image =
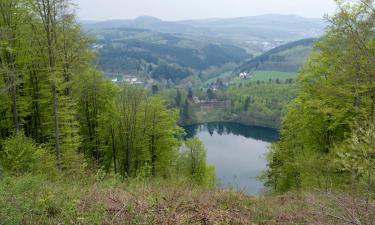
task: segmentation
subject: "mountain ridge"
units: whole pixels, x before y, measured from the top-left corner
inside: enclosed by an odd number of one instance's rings
[[[144,15],[133,18],[116,19],[100,20],[83,19],[79,20],[80,23],[84,25],[88,23],[92,24],[93,23],[113,22],[126,21],[132,21],[146,19],[158,21],[169,22],[175,22],[182,23],[194,21],[206,22],[210,22],[214,21],[223,20],[243,19],[250,18],[262,18],[279,17],[300,18],[310,20],[320,21],[324,21],[323,19],[315,17],[306,17],[294,14],[275,14],[269,13],[271,14],[264,14],[249,16],[227,17],[211,17],[200,19],[193,19],[171,20],[167,20],[159,18],[159,17]]]
[[[326,26],[324,20],[316,18],[306,18],[295,15],[265,14],[267,15],[230,18],[217,18],[198,20],[165,21],[155,17],[145,16],[138,17],[134,19],[122,20],[109,20],[96,22],[82,23],[83,27],[87,30],[119,28],[129,27],[130,28],[138,28],[165,33],[182,34],[227,39],[231,41],[247,47],[259,45],[263,42],[269,42],[267,46],[263,46],[266,51],[281,44],[301,39],[322,36]]]
[[[298,69],[301,68],[308,56],[309,56],[313,46],[313,43],[320,39],[316,38],[307,38],[288,43],[277,47],[270,50],[260,55],[255,57],[244,63],[235,70],[235,72],[250,72],[256,70],[269,70],[283,72],[298,72]]]

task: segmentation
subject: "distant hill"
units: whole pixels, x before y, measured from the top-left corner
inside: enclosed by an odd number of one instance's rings
[[[311,19],[290,15],[265,15],[259,16],[224,19],[216,19],[181,21],[163,21],[157,18],[144,16],[131,20],[115,20],[98,22],[90,21],[82,21],[84,31],[97,38],[97,43],[92,47],[98,51],[98,64],[107,75],[115,76],[127,74],[165,82],[170,81],[177,84],[182,82],[191,85],[199,85],[207,81],[237,71],[250,71],[256,69],[266,71],[294,72],[299,69],[310,52],[313,39],[299,39],[319,37],[324,31],[325,23],[319,19]],[[260,55],[254,59],[254,55]]]
[[[233,64],[234,68],[239,65],[247,59],[251,58],[251,55],[244,49],[234,45],[206,40],[183,35],[157,32],[143,29],[129,28],[105,28],[90,32],[97,37],[97,42],[94,46],[99,54],[98,65],[108,74],[122,74],[143,75],[150,78],[177,81],[192,75],[197,74],[201,71],[215,67],[220,67],[226,64]]]
[[[94,23],[91,21],[85,24],[85,21],[81,21],[86,29],[95,29],[130,28],[145,29],[159,32],[170,33],[187,33],[196,32],[196,29],[192,26],[186,24],[182,24],[177,22],[173,22],[163,21],[157,18],[153,17],[146,16],[142,16],[135,19],[129,20],[114,20],[102,21]]]
[[[236,69],[236,72],[250,72],[255,70],[266,71],[292,72],[297,72],[303,65],[305,61],[311,52],[313,44],[317,39],[311,38],[309,39],[304,39],[286,44],[275,48],[261,55],[256,57],[245,63]]]
[[[83,25],[86,30],[91,30],[121,28],[125,27],[130,28],[145,29],[158,32],[176,34],[182,34],[199,37],[203,37],[215,40],[224,40],[229,43],[245,48],[251,53],[260,53],[282,44],[301,39],[308,38],[319,37],[323,32],[326,25],[324,21],[320,19],[315,19],[305,18],[293,15],[263,15],[262,16],[240,17],[238,18],[224,19],[191,20],[187,21],[163,21],[157,18],[144,16],[131,20],[114,20],[98,22],[95,23],[91,21],[85,23],[83,20]]]

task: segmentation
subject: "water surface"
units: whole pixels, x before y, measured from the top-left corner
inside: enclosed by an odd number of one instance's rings
[[[210,123],[206,124],[194,125],[185,127],[187,137],[192,137],[196,136],[200,138],[204,144],[207,150],[207,157],[208,163],[216,165],[216,174],[219,179],[220,187],[233,188],[254,195],[262,191],[264,185],[259,181],[256,178],[262,170],[266,169],[267,163],[265,159],[265,154],[268,150],[267,146],[271,143],[277,141],[278,137],[278,131],[271,129],[251,126],[247,126],[233,123]]]

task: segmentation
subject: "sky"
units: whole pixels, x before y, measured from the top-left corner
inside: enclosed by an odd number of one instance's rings
[[[313,18],[320,18],[326,14],[332,14],[335,9],[335,4],[333,0],[72,0],[78,6],[77,11],[78,17],[82,20],[100,20],[123,19],[132,19],[141,16],[153,16],[168,21],[194,19],[219,18],[225,18],[260,15],[267,14],[291,14]]]

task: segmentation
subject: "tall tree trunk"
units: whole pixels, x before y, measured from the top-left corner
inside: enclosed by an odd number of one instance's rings
[[[126,142],[125,159],[125,171],[127,176],[130,176],[130,156],[131,158],[130,153],[130,145],[129,141],[130,143],[129,133],[130,133],[128,129],[126,131]]]
[[[115,174],[117,174],[117,169],[116,154],[115,144],[114,135],[114,130],[112,124],[111,126],[111,131],[112,147],[112,152],[113,156],[114,170]]]
[[[156,176],[156,166],[155,168],[156,160],[157,155],[156,157],[155,144],[155,136],[153,135],[151,135],[150,146],[151,159],[152,169],[152,176]]]
[[[17,107],[17,89],[15,79],[16,81],[15,76],[17,76],[13,74],[11,78],[11,87],[12,105],[12,110],[14,125],[17,134],[18,133],[19,133],[20,128],[19,127],[19,119]]]
[[[155,133],[156,119],[156,115],[155,108],[153,112],[152,131],[151,138],[150,143],[151,141],[150,146],[151,161],[152,165],[152,176],[156,176],[156,165],[155,167],[157,157],[156,153],[155,144]]]
[[[12,103],[12,111],[14,127],[17,134],[20,128],[19,125],[19,118],[17,108],[17,69],[14,54],[10,51],[6,51],[5,57],[6,64],[8,64],[9,68],[8,80],[9,84],[10,92]],[[5,28],[5,31],[9,30],[9,35],[10,35],[8,40],[10,45],[11,50],[14,47],[16,38],[14,34],[15,24],[13,24],[13,10],[16,6],[16,1],[2,1],[0,4],[0,8],[1,20],[4,24]]]
[[[53,113],[54,119],[55,137],[55,148],[56,152],[57,166],[60,171],[61,169],[61,159],[60,140],[59,122],[58,115],[58,103],[56,85],[56,80],[53,80],[52,83],[53,104]]]

